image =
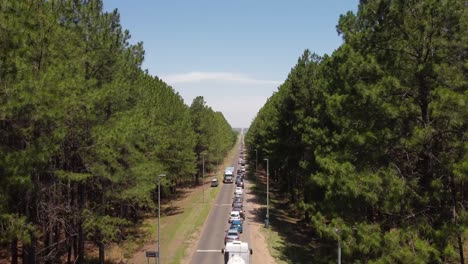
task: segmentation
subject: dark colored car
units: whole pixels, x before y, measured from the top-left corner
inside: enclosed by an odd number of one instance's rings
[[[241,207],[242,209],[243,205],[242,202],[233,202],[232,205],[232,207]]]
[[[233,220],[235,221],[232,221],[230,229],[237,229],[239,233],[243,233],[243,228],[242,221],[238,220]]]
[[[237,198],[233,198],[233,204],[234,202],[238,202],[242,203],[243,202],[243,198],[241,197],[235,197]]]
[[[244,188],[244,182],[242,181],[238,181],[237,183],[236,181],[236,186],[239,187]]]

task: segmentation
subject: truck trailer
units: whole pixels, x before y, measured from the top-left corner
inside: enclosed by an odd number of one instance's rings
[[[250,256],[253,252],[252,253],[252,249],[249,249],[248,243],[239,241],[235,241],[226,243],[226,247],[220,251],[224,254],[224,263],[227,264],[250,264]]]

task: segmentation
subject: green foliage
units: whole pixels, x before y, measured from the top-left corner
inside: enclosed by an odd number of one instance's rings
[[[130,224],[131,223],[127,220],[115,217],[107,216],[109,215],[102,216],[96,215],[88,210],[83,210],[83,217],[85,220],[83,224],[83,228],[85,232],[88,239],[100,242],[106,244],[110,242],[119,240],[121,233],[120,231],[122,227]]]
[[[468,223],[467,212],[467,127],[466,30],[468,21],[464,1],[402,1],[377,0],[361,1],[357,14],[349,13],[341,17],[337,28],[345,42],[330,56],[319,57],[306,50],[285,81],[257,114],[246,136],[250,158],[258,151],[260,160],[267,156],[270,160],[270,171],[281,192],[294,202],[323,244],[333,243],[338,237],[333,228],[340,227],[344,261],[360,263],[435,263],[462,262],[463,251]]]
[[[6,245],[13,240],[23,241],[26,245],[31,243],[30,238],[30,234],[36,232],[35,227],[27,223],[26,217],[22,217],[17,215],[7,214],[0,214],[0,234],[3,234],[0,238],[0,245]]]
[[[198,158],[197,171],[197,181],[201,174],[203,165],[203,158],[205,161],[205,170],[209,171],[211,167],[224,157],[232,147],[235,142],[236,136],[231,127],[220,112],[215,112],[207,105],[202,96],[197,96],[193,101],[190,107],[191,120],[193,130],[196,132],[196,142],[194,150]]]
[[[203,103],[200,112],[189,108],[172,88],[158,78],[151,76],[140,68],[144,58],[143,43],[129,44],[130,33],[122,28],[118,11],[104,12],[102,0],[36,0],[20,1],[8,0],[0,2],[0,187],[1,243],[22,243],[25,263],[62,262],[69,246],[78,251],[69,256],[79,262],[84,259],[86,238],[99,243],[106,243],[117,240],[128,221],[137,222],[141,211],[154,207],[158,175],[163,173],[168,176],[162,179],[162,197],[167,197],[169,192],[175,192],[178,184],[191,179],[198,172],[200,149],[204,150],[210,165],[223,157],[234,143],[234,133],[221,113],[216,113]]]

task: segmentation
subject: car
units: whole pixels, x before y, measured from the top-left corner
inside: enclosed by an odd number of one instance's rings
[[[240,213],[239,211],[231,211],[229,215],[229,219],[228,222],[230,223],[234,220],[241,220]]]
[[[243,226],[242,221],[238,220],[233,220],[235,221],[232,221],[230,229],[237,229],[239,233],[243,233]]]
[[[236,206],[232,208],[232,212],[233,211],[239,212],[240,218],[243,219],[244,219],[243,216],[243,212],[244,212],[242,208],[243,207]]]
[[[234,196],[234,198],[239,198],[243,199],[243,194],[241,193],[235,193]]]
[[[211,187],[217,187],[219,183],[218,184],[218,180],[214,178],[214,179],[211,180]]]
[[[232,207],[241,207],[242,208],[243,207],[243,203],[241,202],[233,202],[232,205]]]
[[[235,192],[234,190],[234,194],[239,194],[243,195],[243,191],[242,187],[236,187]]]
[[[234,202],[238,202],[242,203],[243,202],[243,198],[239,197],[237,198],[233,198],[233,204]]]
[[[230,229],[226,231],[226,233],[224,241],[225,245],[227,242],[231,242],[236,240],[240,240],[240,234],[238,230],[238,228],[234,228],[236,229]]]
[[[237,183],[236,181],[236,186],[239,187],[244,188],[244,182],[242,181],[238,181]]]
[[[232,211],[235,211],[239,212],[240,217],[242,221],[245,220],[245,211],[240,207],[233,207]]]

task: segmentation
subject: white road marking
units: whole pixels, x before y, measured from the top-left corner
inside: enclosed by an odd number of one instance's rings
[[[204,253],[221,253],[221,250],[219,249],[215,250],[197,250],[197,252]]]

